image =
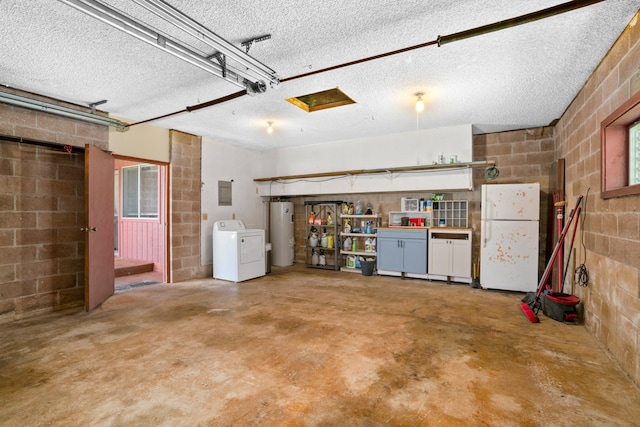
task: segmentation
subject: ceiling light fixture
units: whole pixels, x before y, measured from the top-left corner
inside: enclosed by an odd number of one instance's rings
[[[273,128],[272,126],[273,122],[271,121],[267,121],[268,125],[267,129],[267,133],[272,134],[273,132]]]
[[[418,93],[416,93],[415,96],[417,96],[417,100],[415,106],[416,111],[418,112],[422,112],[424,109],[424,102],[422,98],[422,96],[425,94],[420,92]]]

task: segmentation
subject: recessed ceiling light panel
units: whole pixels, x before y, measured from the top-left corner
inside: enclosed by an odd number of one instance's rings
[[[300,96],[286,99],[287,101],[300,108],[308,112],[312,112],[332,108],[357,103],[338,88],[323,91]]]

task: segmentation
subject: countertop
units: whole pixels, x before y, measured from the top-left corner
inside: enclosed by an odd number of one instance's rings
[[[434,227],[412,226],[389,226],[387,227],[376,227],[377,230],[414,230],[419,229],[417,230],[423,229],[427,230],[431,229],[441,231],[472,231],[472,228],[454,227]]]

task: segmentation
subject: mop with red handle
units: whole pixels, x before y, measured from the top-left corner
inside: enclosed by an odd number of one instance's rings
[[[531,323],[538,323],[539,319],[537,314],[540,309],[540,296],[544,290],[552,270],[554,264],[562,246],[565,238],[574,219],[578,216],[581,209],[580,205],[584,196],[580,195],[578,198],[575,208],[571,210],[568,220],[564,226],[545,269],[542,277],[540,281],[536,292],[531,292],[527,293],[520,304],[522,310]]]

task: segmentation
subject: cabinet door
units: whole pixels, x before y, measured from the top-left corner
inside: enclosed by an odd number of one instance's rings
[[[381,270],[396,271],[402,271],[402,252],[401,241],[397,239],[382,238],[378,237],[377,242],[377,268]]]
[[[427,243],[426,239],[408,239],[402,241],[404,262],[402,271],[409,273],[427,274]]]
[[[429,255],[429,273],[436,275],[449,275],[450,267],[450,260],[451,254],[449,242],[448,240],[440,239],[431,239],[431,245]]]
[[[451,240],[451,276],[462,277],[466,278],[471,277],[471,240]]]

